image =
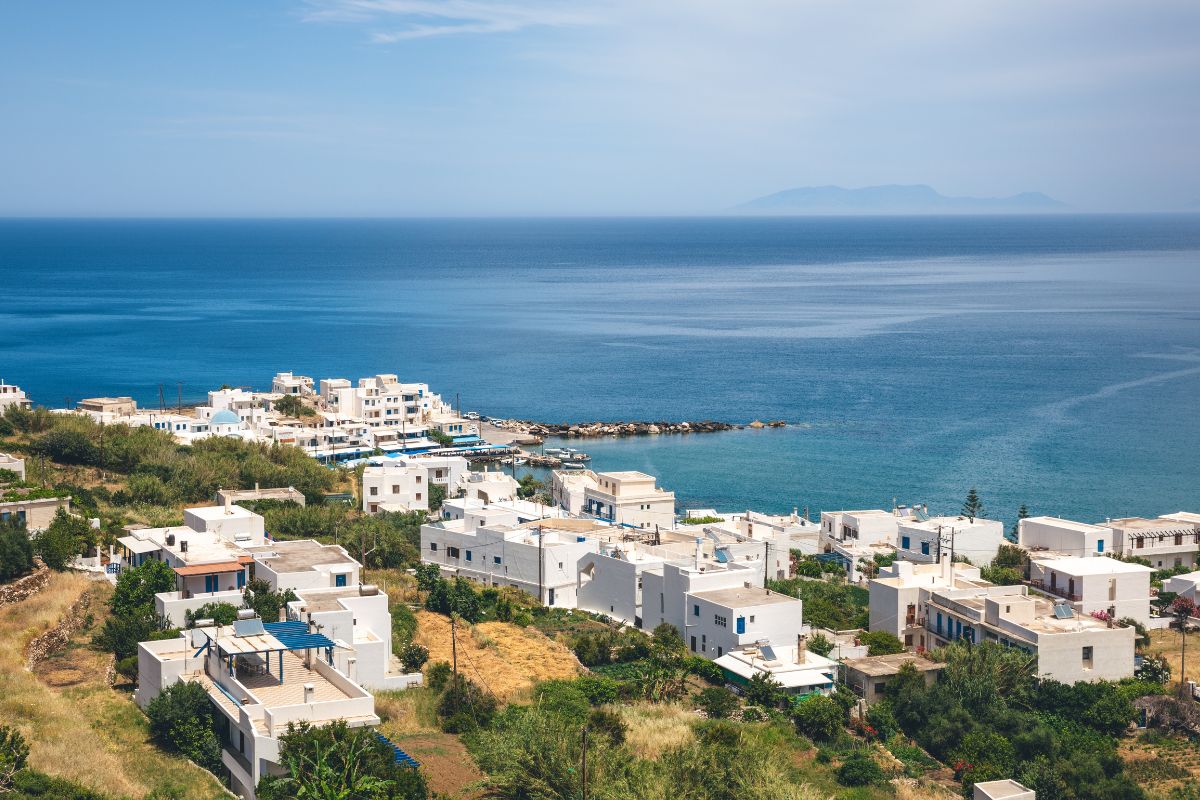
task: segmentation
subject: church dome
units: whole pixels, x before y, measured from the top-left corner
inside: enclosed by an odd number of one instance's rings
[[[227,409],[222,409],[214,414],[210,420],[210,424],[215,425],[241,425],[241,419],[233,412]]]

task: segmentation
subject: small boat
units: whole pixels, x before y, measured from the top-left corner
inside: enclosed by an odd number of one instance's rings
[[[521,466],[527,464],[528,460],[524,458],[515,458],[512,463],[516,466]]]
[[[586,467],[584,464],[579,462],[565,461],[562,465],[563,469],[570,470],[582,470]]]
[[[591,460],[590,455],[580,452],[574,452],[566,458],[573,462],[586,462]]]
[[[559,457],[567,455],[567,450],[560,448],[544,448],[543,453],[547,456],[555,457]]]

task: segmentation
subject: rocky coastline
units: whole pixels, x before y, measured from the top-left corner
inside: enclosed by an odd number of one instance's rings
[[[747,425],[711,420],[673,422],[669,421],[634,421],[566,423],[553,423],[520,420],[512,422],[522,428],[525,433],[539,437],[576,437],[581,438],[638,436],[668,434],[710,433],[753,427],[784,427],[786,423],[779,421],[764,423],[757,421]]]

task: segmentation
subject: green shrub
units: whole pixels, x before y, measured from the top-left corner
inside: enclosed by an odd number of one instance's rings
[[[820,656],[828,656],[830,652],[834,649],[834,643],[827,637],[823,634],[817,633],[811,636],[807,641],[807,645],[808,649]]]
[[[587,718],[591,706],[590,699],[574,681],[560,680],[550,680],[539,683],[534,689],[535,704],[543,711],[570,719],[581,721]]]
[[[794,722],[799,732],[816,741],[828,742],[836,739],[843,729],[844,717],[842,709],[836,701],[829,697],[814,694],[795,703],[792,714]]]
[[[452,673],[452,668],[450,664],[446,662],[435,662],[427,667],[425,671],[425,685],[434,692],[439,693],[443,690],[450,680]]]
[[[460,674],[451,677],[439,699],[436,710],[442,730],[448,733],[461,734],[487,727],[497,708],[496,699],[470,680]]]
[[[188,611],[185,615],[185,625],[189,628],[194,627],[197,621],[209,619],[213,620],[215,624],[225,626],[231,625],[237,618],[238,607],[226,602],[210,602],[201,606],[194,611]]]
[[[0,582],[9,581],[31,572],[34,566],[34,548],[26,527],[14,518],[0,521]]]
[[[139,659],[137,655],[133,655],[117,660],[114,665],[114,671],[131,683],[137,681],[139,666]]]
[[[0,793],[6,792],[13,784],[14,776],[26,766],[29,753],[29,747],[24,738],[17,730],[6,726],[0,726]]]
[[[730,717],[738,708],[738,699],[733,693],[722,687],[707,687],[696,696],[696,704],[705,714],[709,719],[722,719]]]
[[[874,785],[883,782],[885,776],[880,766],[866,753],[862,751],[855,751],[841,764],[836,773],[837,781],[844,786],[853,787]]]
[[[725,682],[724,672],[711,660],[698,656],[687,656],[684,661],[685,667],[689,673],[701,678],[711,684],[722,686]]]
[[[206,690],[200,684],[182,680],[168,687],[152,700],[147,708],[151,734],[157,743],[166,748],[180,753],[206,769],[217,773],[221,768],[220,745],[216,735],[214,711]]]
[[[601,675],[585,675],[576,679],[575,684],[587,698],[589,703],[594,706],[615,703],[621,695],[621,683],[609,677]]]
[[[410,673],[414,673],[420,671],[424,664],[428,661],[429,655],[428,649],[421,645],[409,642],[399,653],[399,658],[405,670]]]
[[[901,653],[905,650],[903,643],[894,635],[885,631],[872,631],[863,634],[859,637],[862,644],[868,646],[868,656],[877,656]]]

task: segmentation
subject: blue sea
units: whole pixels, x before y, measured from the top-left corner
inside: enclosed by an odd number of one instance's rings
[[[558,421],[641,419],[786,420],[786,429],[587,442],[596,468],[652,471],[689,507],[821,510],[926,501],[932,510],[956,510],[969,487],[977,486],[991,515],[1011,521],[1018,506],[1088,520],[1200,508],[1200,215],[911,218],[463,220],[0,221],[0,376],[49,406],[100,394],[132,394],[144,404],[156,405],[161,383],[170,404],[180,383],[187,402],[222,384],[267,387],[276,370],[349,378],[393,371],[484,413]]]

